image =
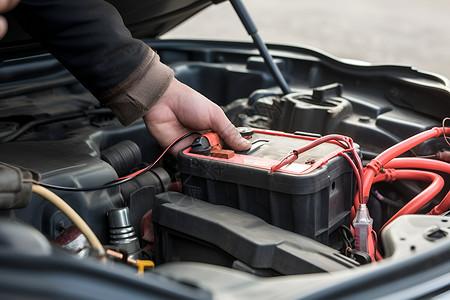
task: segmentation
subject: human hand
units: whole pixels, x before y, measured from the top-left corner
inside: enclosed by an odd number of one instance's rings
[[[19,0],[0,0],[0,13],[4,13],[9,11],[13,8],[18,4]],[[7,31],[8,27],[6,19],[4,17],[0,16],[0,38],[3,38]]]
[[[149,131],[156,139],[162,147],[166,147],[182,134],[192,131],[214,131],[224,140],[227,145],[236,150],[241,151],[247,150],[252,146],[250,142],[242,138],[240,134],[228,119],[222,109],[202,95],[174,78],[171,82],[167,90],[162,97],[143,117],[145,123]],[[175,155],[178,151],[192,143],[195,137],[189,137],[177,144],[172,148],[171,153]]]

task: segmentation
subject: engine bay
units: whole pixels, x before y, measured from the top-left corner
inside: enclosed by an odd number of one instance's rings
[[[30,189],[30,183],[40,182],[58,195],[86,222],[106,250],[109,263],[136,267],[136,261],[152,261],[157,274],[176,278],[183,266],[173,269],[176,262],[197,262],[232,269],[262,277],[347,271],[381,260],[400,260],[448,242],[449,178],[449,145],[443,134],[450,132],[443,122],[450,110],[450,93],[445,79],[405,67],[351,65],[306,48],[271,45],[274,61],[288,81],[293,92],[285,94],[276,86],[263,61],[256,53],[251,44],[224,42],[148,40],[164,62],[172,67],[178,79],[197,90],[221,106],[233,124],[247,132],[253,147],[243,154],[225,148],[215,152],[211,141],[200,151],[193,151],[195,145],[180,152],[177,157],[166,154],[151,137],[141,121],[123,128],[109,110],[99,107],[95,99],[50,55],[42,55],[6,61],[0,70],[0,77],[9,77],[10,84],[1,87],[0,134],[0,161],[6,165],[2,174],[2,213],[7,220],[31,226],[44,236],[50,246],[37,246],[43,249],[21,249],[22,253],[45,252],[46,247],[64,249],[64,255],[87,261],[99,259],[99,254],[74,226],[72,220],[60,209],[40,195],[21,194],[16,191]],[[361,204],[367,207],[371,220],[365,236],[354,228]],[[10,252],[18,251],[12,238],[4,243]],[[354,244],[356,235],[365,241],[366,248]],[[9,175],[10,166],[22,175]],[[192,266],[187,264],[186,275]],[[145,272],[152,272],[146,264]]]

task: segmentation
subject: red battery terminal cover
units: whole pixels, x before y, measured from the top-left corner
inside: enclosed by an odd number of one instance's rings
[[[217,149],[212,149],[211,152],[212,157],[222,158],[225,159],[229,159],[233,157],[234,157],[235,153],[233,150]]]
[[[203,135],[208,141],[210,146],[211,146],[211,150],[218,149],[216,150],[222,149],[222,146],[221,146],[218,134],[213,132],[209,132]]]
[[[209,132],[195,139],[190,148],[191,153],[194,153],[207,156],[211,155],[211,151],[214,150],[221,150],[222,148],[221,144],[220,143],[219,137],[216,133],[212,132]]]

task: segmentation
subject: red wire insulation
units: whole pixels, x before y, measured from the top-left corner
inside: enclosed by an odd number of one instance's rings
[[[381,233],[385,226],[401,215],[412,214],[416,212],[420,209],[435,197],[441,190],[444,187],[445,183],[442,177],[435,173],[430,172],[426,171],[416,170],[405,170],[385,169],[386,173],[378,174],[374,179],[374,183],[383,181],[408,180],[414,180],[430,182],[432,183],[429,186],[416,196],[402,208],[390,219],[386,222],[380,230]]]
[[[359,176],[360,173],[357,167],[351,159],[345,152],[342,152],[338,154],[341,156],[342,156],[347,159],[348,163],[349,162],[352,167],[356,177],[357,181],[358,188],[358,192],[355,194],[354,201],[354,205],[358,205],[360,202],[358,201],[361,201],[360,194],[360,192],[363,190],[361,189],[362,179],[360,175]],[[354,217],[353,215],[352,220]]]
[[[395,158],[398,156],[427,140],[433,138],[450,133],[450,128],[445,128],[443,123],[443,128],[433,128],[427,131],[418,134],[385,150],[368,164],[364,170],[363,179],[363,194],[362,198],[364,202],[367,202],[371,188],[373,183],[379,180],[387,175],[378,176],[378,179],[374,179],[383,168],[408,167],[415,167],[411,165],[404,165],[405,161]],[[443,178],[436,179],[438,175],[433,173],[427,172],[432,179],[430,186],[414,198],[382,226],[380,233],[385,226],[401,215],[406,214],[410,211],[416,211],[422,207],[436,195],[444,185]],[[420,165],[419,169],[430,165],[429,160],[425,162],[421,160],[412,163]],[[355,201],[355,206],[352,208],[351,215],[353,219],[359,207],[358,201]],[[406,171],[407,178],[411,179],[413,175],[411,171],[417,171],[415,170]],[[450,195],[440,203],[446,202],[441,209],[450,201]],[[372,256],[377,254],[370,249],[368,254]],[[397,171],[397,180],[399,175],[401,170]],[[394,160],[390,165],[388,163]],[[421,176],[425,176],[422,172]],[[400,165],[395,164],[400,163]],[[428,198],[429,200],[425,202]]]
[[[441,160],[442,161],[449,162],[450,164],[450,151],[439,151],[441,152],[437,152],[436,155],[437,159]]]
[[[418,168],[431,170],[443,172],[450,174],[450,163],[442,161],[420,158],[398,158],[394,159],[385,166],[391,168]],[[450,210],[450,190],[440,203],[431,210],[428,214],[434,215],[438,215]]]
[[[413,136],[385,150],[368,164],[364,170],[362,185],[363,186],[362,199],[363,203],[366,203],[369,197],[370,191],[373,183],[380,181],[389,180],[405,179],[412,180],[431,181],[431,184],[423,191],[415,197],[384,224],[380,231],[381,232],[385,226],[401,215],[416,212],[437,195],[444,185],[444,180],[437,174],[425,171],[413,170],[390,170],[387,172],[379,174],[381,170],[386,171],[385,168],[409,168],[413,167],[417,168],[437,170],[449,173],[448,163],[443,162],[413,158],[400,158],[396,158],[405,152],[425,141],[443,135],[446,142],[450,144],[445,134],[450,134],[450,128],[445,128],[445,121],[450,119],[446,117],[443,121],[442,128],[433,128],[429,130]],[[441,203],[433,209],[430,213],[438,213],[450,207],[450,191]],[[355,201],[351,211],[352,220],[353,219],[359,207],[359,201]],[[380,257],[373,250],[369,248],[369,255]]]
[[[447,138],[445,130],[444,129],[443,135],[444,139],[449,146],[450,144],[449,139]],[[447,117],[443,119],[442,124],[442,128],[445,129],[445,123],[448,119],[449,121],[450,119],[449,117]]]
[[[433,215],[439,215],[444,213],[450,210],[450,191],[449,191],[440,203],[436,206],[428,213],[426,214]]]
[[[272,173],[286,165],[293,163],[297,159],[299,154],[307,151],[323,143],[328,142],[338,142],[336,143],[345,149],[331,153],[322,159],[316,162],[309,168],[301,174],[306,174],[311,172],[327,162],[334,157],[339,156],[344,156],[353,168],[356,178],[357,176],[358,190],[357,199],[354,201],[362,201],[363,182],[362,178],[363,172],[363,168],[361,160],[354,147],[353,140],[346,136],[336,134],[332,134],[317,139],[302,147],[296,150],[294,150],[284,158],[277,164],[271,167],[270,173]],[[344,152],[351,152],[356,162],[356,163],[347,156]]]
[[[292,152],[285,157],[277,164],[271,167],[270,172],[271,173],[272,173],[286,165],[293,163],[294,161],[298,159],[298,152]]]
[[[379,261],[384,259],[382,255],[377,251],[376,254],[376,260]]]
[[[425,169],[444,172],[450,174],[450,163],[445,162],[443,161],[423,158],[413,157],[408,157],[406,158],[396,158],[387,163],[385,167],[388,168],[393,168],[397,169],[406,168],[416,168]]]
[[[159,161],[166,153],[166,152],[170,150],[173,145],[177,143],[182,139],[183,139],[189,135],[191,134],[195,134],[192,132],[188,132],[190,133],[186,133],[180,136],[176,139],[167,147],[165,149],[159,157],[150,165],[135,172],[125,176],[116,179],[113,181],[117,181],[125,179],[132,177],[135,177],[144,172],[152,168],[155,164],[159,162]]]
[[[271,167],[271,171],[270,172],[272,173],[277,170],[286,165],[291,163],[297,159],[299,153],[302,153],[307,151],[323,143],[331,141],[341,141],[346,142],[348,148],[347,149],[351,147],[351,146],[348,141],[348,140],[352,140],[349,138],[341,135],[331,134],[333,135],[328,135],[317,139],[301,147],[296,150],[294,150],[284,158],[277,164]],[[343,146],[342,144],[339,145]]]
[[[444,128],[436,127],[426,131],[422,132],[407,139],[391,147],[384,151],[374,159],[366,166],[365,171],[363,177],[363,201],[367,201],[374,178],[387,163],[393,159],[416,146],[425,141],[431,138],[438,137],[442,135],[444,131],[450,134],[450,128]],[[355,206],[355,210],[359,209]]]

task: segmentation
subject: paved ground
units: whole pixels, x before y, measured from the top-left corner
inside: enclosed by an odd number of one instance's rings
[[[244,0],[244,3],[252,16],[264,41],[303,45],[318,48],[338,57],[362,60],[374,63],[395,63],[413,66],[422,70],[439,73],[450,79],[450,1],[446,0],[325,0],[316,1],[305,0]],[[192,38],[250,40],[233,10],[230,3],[225,2],[207,9],[164,36],[168,38]]]

